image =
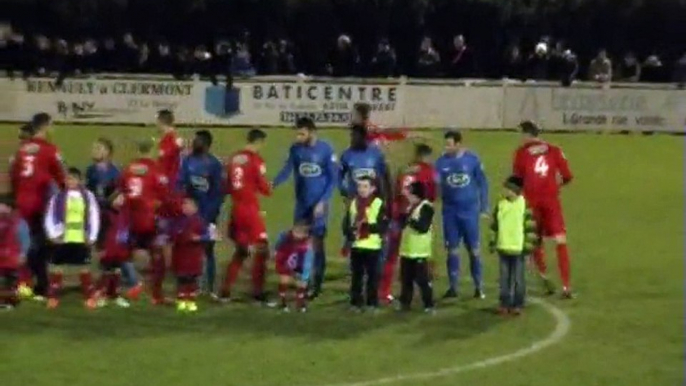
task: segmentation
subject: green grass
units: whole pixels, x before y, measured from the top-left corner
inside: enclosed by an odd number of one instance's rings
[[[400,316],[389,311],[377,316],[346,314],[344,306],[346,262],[336,256],[341,242],[337,232],[342,206],[337,199],[327,247],[330,261],[328,290],[322,300],[313,304],[309,313],[283,315],[243,303],[220,307],[203,301],[199,315],[179,316],[171,309],[152,308],[142,301],[129,310],[107,309],[89,312],[82,308],[77,294],[66,295],[61,308],[49,312],[37,304],[26,303],[14,312],[0,315],[0,383],[7,386],[232,385],[238,386],[317,385],[368,380],[458,366],[516,351],[550,334],[556,321],[540,307],[531,306],[523,318],[504,320],[486,312],[495,305],[496,259],[484,255],[489,297],[485,301],[463,300],[441,305],[437,316],[429,318],[421,314]],[[439,378],[397,382],[410,385],[452,386],[456,384],[486,386],[611,385],[633,386],[682,384],[683,378],[684,144],[681,138],[666,136],[557,135],[548,138],[564,147],[577,178],[563,194],[572,256],[573,281],[580,298],[572,301],[550,300],[570,316],[571,331],[560,343],[525,358],[503,364]],[[68,162],[86,166],[92,140],[104,134],[118,143],[117,161],[123,162],[132,156],[131,139],[155,133],[151,128],[64,126],[56,128],[55,138]],[[492,196],[497,195],[499,183],[508,173],[511,156],[519,138],[513,133],[466,133],[466,141],[483,157],[492,185]],[[264,203],[271,235],[283,229],[291,221],[292,189],[286,185]],[[292,133],[286,130],[271,130],[265,155],[271,176],[281,167]],[[242,144],[243,130],[215,129],[217,154],[227,155]],[[0,126],[2,159],[13,150],[14,126]],[[445,288],[442,247],[437,239],[435,251],[442,272],[434,285],[439,295]],[[321,133],[342,151],[346,136],[344,131],[325,131]],[[219,254],[224,262],[231,247],[222,244]],[[555,257],[549,252],[549,265],[557,278]],[[394,163],[406,156],[400,151],[392,153]],[[431,140],[437,148],[442,146],[438,132]],[[464,276],[463,289],[468,294],[471,283]],[[539,292],[538,283],[531,279],[533,295]]]

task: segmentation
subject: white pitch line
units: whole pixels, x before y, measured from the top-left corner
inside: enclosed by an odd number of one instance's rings
[[[567,314],[552,304],[542,299],[536,298],[529,298],[530,303],[534,303],[543,307],[548,313],[552,315],[556,322],[555,328],[550,335],[543,339],[532,343],[527,347],[523,348],[511,353],[498,356],[464,365],[446,368],[436,371],[392,376],[371,380],[348,383],[341,383],[321,385],[322,386],[367,386],[388,384],[398,382],[412,380],[421,380],[458,374],[473,370],[489,367],[513,361],[538,352],[560,342],[568,333],[571,327],[571,322]]]

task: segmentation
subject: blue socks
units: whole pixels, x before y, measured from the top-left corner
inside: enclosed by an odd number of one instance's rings
[[[121,264],[121,270],[122,278],[124,283],[127,288],[132,288],[138,284],[138,280],[136,271],[134,266],[132,262],[126,262]]]
[[[446,264],[449,281],[449,285],[451,290],[457,291],[459,286],[460,260],[459,255],[453,252],[449,252]]]
[[[470,255],[470,271],[473,282],[477,290],[482,290],[482,262],[481,258],[479,254],[475,254],[470,252],[469,257]]]

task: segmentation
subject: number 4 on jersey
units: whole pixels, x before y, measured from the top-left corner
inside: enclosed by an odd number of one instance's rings
[[[549,166],[544,156],[540,156],[536,159],[534,167],[534,172],[542,177],[546,177],[548,173],[549,167]]]

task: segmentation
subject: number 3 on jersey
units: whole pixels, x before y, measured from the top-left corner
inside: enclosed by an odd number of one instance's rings
[[[128,189],[128,194],[130,198],[133,198],[140,197],[142,193],[143,189],[143,183],[141,179],[142,178],[134,177],[129,180],[127,185]]]
[[[23,157],[23,162],[21,172],[21,177],[23,177],[27,178],[33,176],[35,169],[34,162],[36,157],[32,155],[28,155]]]
[[[549,166],[544,156],[540,156],[536,159],[534,167],[534,172],[542,177],[546,177],[548,175],[549,167]]]
[[[238,190],[242,188],[243,186],[243,182],[244,172],[242,167],[234,167],[231,174],[231,181],[232,187],[234,190]]]

